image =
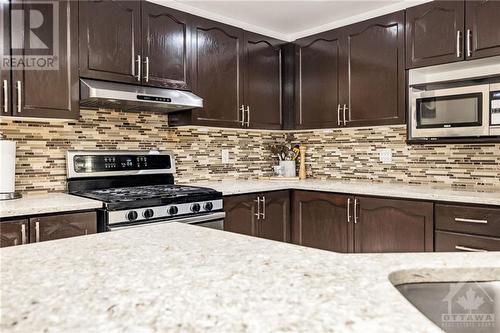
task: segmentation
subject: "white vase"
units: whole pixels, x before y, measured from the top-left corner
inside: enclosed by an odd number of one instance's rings
[[[280,161],[280,165],[282,168],[282,172],[284,177],[296,177],[296,162],[294,161]]]

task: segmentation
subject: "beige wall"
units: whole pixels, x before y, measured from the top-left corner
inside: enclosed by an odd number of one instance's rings
[[[168,128],[166,116],[152,113],[126,113],[108,110],[82,110],[80,120],[71,122],[14,120],[5,116],[0,121],[0,133],[3,138],[18,141],[16,189],[24,192],[39,191],[64,191],[66,186],[65,154],[68,149],[151,149],[174,150],[177,162],[177,181],[184,182],[199,180],[232,179],[236,178],[245,179],[271,175],[271,165],[277,163],[265,146],[269,143],[291,141],[307,145],[308,174],[314,178],[365,179],[381,182],[399,182],[464,187],[488,190],[500,188],[500,144],[411,146],[405,144],[405,126],[297,132],[292,134],[278,131],[253,131],[192,127]],[[383,148],[391,148],[394,153],[393,163],[385,164],[378,161],[378,151]],[[221,148],[229,149],[232,163],[224,166],[221,162]]]

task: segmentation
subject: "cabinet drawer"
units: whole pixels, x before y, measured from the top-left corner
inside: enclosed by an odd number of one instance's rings
[[[500,251],[500,238],[487,237],[455,233],[450,232],[436,231],[435,238],[435,252],[451,252],[460,251],[471,252],[494,251]]]
[[[435,217],[436,229],[475,234],[498,237],[500,237],[500,209],[480,207],[451,205],[436,204],[435,209]]]

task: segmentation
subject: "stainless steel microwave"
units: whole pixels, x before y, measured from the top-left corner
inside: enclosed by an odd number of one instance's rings
[[[409,140],[436,140],[440,138],[491,137],[500,135],[500,82],[491,84],[481,84],[448,88],[426,90],[410,87],[409,123]]]

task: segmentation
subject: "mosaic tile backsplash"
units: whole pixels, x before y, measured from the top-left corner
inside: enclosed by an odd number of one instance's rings
[[[277,131],[251,131],[194,127],[168,128],[166,115],[147,113],[126,113],[109,110],[82,110],[79,121],[64,122],[50,121],[45,122],[5,118],[0,118],[0,134],[2,138],[17,141],[16,189],[23,192],[65,191],[66,187],[66,173],[65,152],[70,149],[127,149],[131,150],[144,149],[172,150],[176,154],[177,170],[176,179],[180,182],[225,179],[246,179],[272,175],[272,165],[278,163],[266,147],[269,143],[286,142],[300,143],[307,146],[306,162],[308,176],[321,179],[366,180],[378,182],[399,182],[419,184],[431,184],[483,190],[500,190],[500,144],[467,145],[463,144],[422,146],[405,144],[406,130],[403,126],[331,130],[300,131],[288,133]],[[380,149],[392,148],[393,160],[390,164],[379,162]],[[221,164],[221,148],[230,151],[230,164]]]

